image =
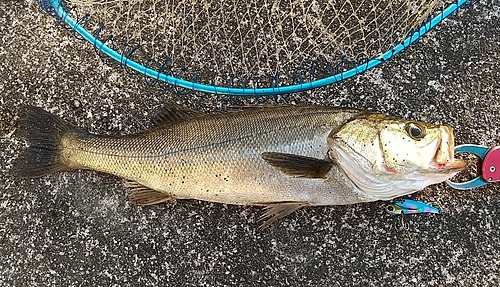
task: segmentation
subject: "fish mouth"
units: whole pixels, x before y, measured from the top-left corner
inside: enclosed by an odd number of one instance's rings
[[[464,161],[460,159],[453,159],[453,160],[444,164],[442,163],[432,161],[430,165],[431,168],[445,172],[459,172],[465,170],[467,167],[467,163]]]
[[[446,172],[458,172],[463,170],[467,168],[467,163],[463,160],[454,158],[454,139],[453,132],[451,127],[447,125],[443,125],[441,128],[441,137],[438,138],[438,145],[437,143],[433,159],[430,164],[430,167],[434,169],[439,170]]]

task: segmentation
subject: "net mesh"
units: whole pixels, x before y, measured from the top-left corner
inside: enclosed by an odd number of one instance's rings
[[[110,35],[116,48],[125,45],[130,48],[134,44],[142,44],[141,48],[133,53],[133,59],[157,68],[167,59],[168,66],[167,73],[187,80],[210,84],[228,83],[233,86],[258,86],[260,81],[269,83],[269,78],[279,78],[279,82],[295,83],[305,78],[312,80],[319,79],[360,63],[383,53],[402,40],[451,1],[441,0],[318,0],[240,0],[230,1],[208,0],[201,1],[171,0],[67,0],[68,6],[75,5],[80,13],[91,14],[89,25],[91,29],[106,26],[99,36]]]

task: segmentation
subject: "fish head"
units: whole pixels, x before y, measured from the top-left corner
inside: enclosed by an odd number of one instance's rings
[[[457,173],[466,168],[466,162],[454,158],[454,140],[452,128],[447,125],[436,125],[423,122],[403,120],[380,114],[365,114],[351,120],[336,130],[332,131],[328,138],[329,156],[350,179],[368,196],[385,200],[417,191],[429,185],[444,181],[452,177]]]

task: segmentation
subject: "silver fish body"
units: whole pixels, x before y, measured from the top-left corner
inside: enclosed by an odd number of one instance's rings
[[[128,179],[133,190],[131,201],[143,206],[173,199],[193,199],[230,204],[267,206],[271,209],[263,216],[271,217],[263,226],[289,214],[303,206],[312,205],[341,205],[388,199],[414,192],[428,185],[446,180],[464,168],[465,163],[453,159],[453,135],[450,127],[403,120],[358,110],[316,106],[302,107],[293,106],[260,108],[205,116],[177,106],[169,106],[155,127],[138,135],[114,136],[115,137],[92,135],[39,108],[27,107],[19,126],[32,145],[17,159],[15,171],[21,177],[38,177],[54,172],[76,169],[89,169],[113,174]]]
[[[285,107],[279,108],[246,111],[214,115],[204,115],[192,117],[175,123],[164,125],[140,135],[117,137],[68,137],[63,140],[64,156],[69,165],[78,168],[86,168],[114,174],[178,199],[194,199],[231,204],[254,204],[274,202],[306,202],[312,205],[331,205],[348,204],[365,201],[355,192],[353,184],[342,176],[336,167],[331,170],[326,178],[310,178],[289,176],[266,162],[262,157],[262,153],[271,152],[299,155],[312,158],[325,159],[328,150],[327,138],[330,133],[351,118],[361,113],[360,111],[325,107]]]

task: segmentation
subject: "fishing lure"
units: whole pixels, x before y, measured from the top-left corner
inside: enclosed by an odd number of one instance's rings
[[[405,199],[400,201],[390,204],[386,206],[386,210],[390,213],[395,214],[405,214],[426,213],[440,213],[439,209],[429,205],[421,202],[408,199]]]

